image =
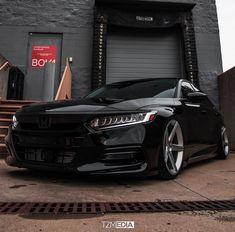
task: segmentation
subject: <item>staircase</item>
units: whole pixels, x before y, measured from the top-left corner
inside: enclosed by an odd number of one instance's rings
[[[13,115],[14,115],[16,111],[22,107],[24,105],[34,103],[33,101],[17,100],[0,100],[0,158],[4,158],[7,154],[7,151],[4,139],[8,132],[9,125],[11,124]]]

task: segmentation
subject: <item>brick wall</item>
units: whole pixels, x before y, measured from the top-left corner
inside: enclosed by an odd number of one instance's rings
[[[63,32],[63,41],[62,62],[67,56],[71,56],[75,59],[72,65],[73,77],[73,97],[77,97],[82,96],[90,90],[91,76],[92,45],[93,25],[94,0],[62,0],[58,1],[52,0],[47,1],[43,0],[39,1],[29,0],[16,0],[12,1],[6,0],[0,0],[0,52],[15,64],[21,68],[23,72],[26,72],[28,47],[28,32]],[[215,0],[165,0],[165,2],[173,2],[196,3],[193,13],[195,28],[200,81],[201,87],[211,98],[216,103],[218,103],[218,98],[217,75],[222,73],[222,67],[217,15],[216,11]],[[62,71],[64,66],[63,62]]]

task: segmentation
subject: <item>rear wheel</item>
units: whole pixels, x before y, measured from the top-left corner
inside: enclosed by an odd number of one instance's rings
[[[184,147],[184,143],[182,131],[181,127],[177,120],[171,119],[168,123],[165,129],[162,147],[160,156],[159,165],[159,174],[160,178],[165,179],[172,179],[176,177],[179,173],[181,169],[183,161]]]
[[[218,153],[218,155],[219,153],[218,158],[223,159],[227,159],[229,155],[229,145],[227,133],[226,128],[224,126],[221,128],[220,143],[219,141]]]

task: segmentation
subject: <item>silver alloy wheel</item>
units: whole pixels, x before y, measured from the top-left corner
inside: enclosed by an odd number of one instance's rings
[[[225,156],[228,156],[229,154],[229,145],[228,138],[227,134],[226,129],[225,127],[222,127],[221,132],[222,145],[223,151]]]
[[[175,120],[171,120],[167,125],[165,131],[163,143],[164,159],[166,167],[171,175],[177,175],[181,167],[183,161],[184,145],[183,136],[181,128],[179,123]]]

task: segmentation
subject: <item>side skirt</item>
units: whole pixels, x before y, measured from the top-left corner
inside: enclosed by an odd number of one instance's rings
[[[194,157],[189,158],[189,160],[185,161],[183,165],[183,167],[185,167],[189,164],[195,163],[201,161],[209,159],[214,158],[219,154],[215,153],[211,153],[209,154],[204,154],[200,156]]]

